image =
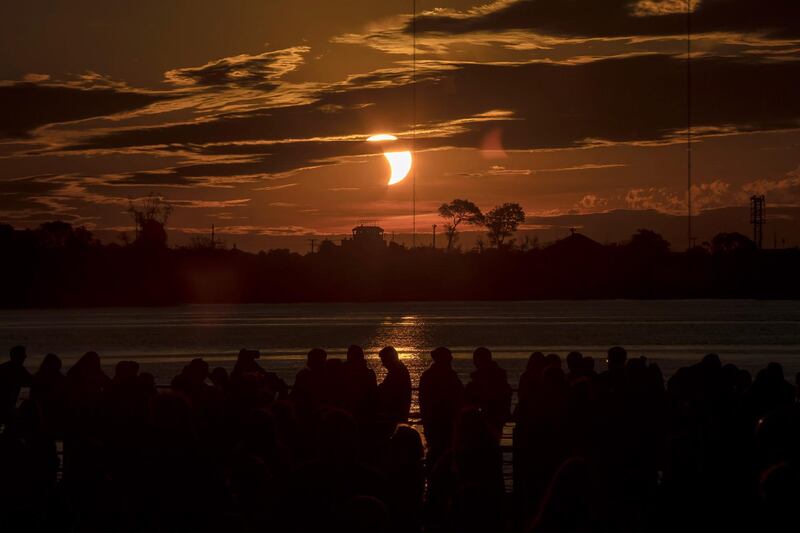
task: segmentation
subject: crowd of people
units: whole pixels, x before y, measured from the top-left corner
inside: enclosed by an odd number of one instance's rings
[[[442,346],[431,351],[432,362],[420,377],[418,398],[422,435],[410,424],[413,380],[394,347],[383,348],[378,355],[386,373],[380,383],[360,346],[350,346],[345,360],[330,357],[322,348],[311,349],[292,386],[259,364],[257,351],[242,349],[231,372],[195,358],[163,389],[133,361],[120,361],[108,378],[97,353],[89,351],[64,373],[59,356],[47,354],[34,374],[25,367],[26,348],[17,345],[0,369],[0,519],[4,531],[249,531],[494,532],[784,531],[796,525],[800,500],[798,384],[788,383],[779,364],[770,363],[755,376],[710,354],[665,380],[658,366],[644,358],[629,358],[623,347],[610,348],[604,370],[577,351],[566,355],[532,353],[518,383],[516,403],[507,375],[484,346],[473,351],[474,370],[465,385],[453,368],[451,351]],[[508,484],[504,472],[503,431],[513,425],[513,481]]]

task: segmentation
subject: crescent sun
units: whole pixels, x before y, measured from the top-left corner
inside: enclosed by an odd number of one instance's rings
[[[411,169],[413,162],[411,151],[399,151],[397,152],[384,152],[384,156],[389,164],[391,172],[387,185],[391,186],[401,182],[407,177]],[[398,139],[395,136],[388,134],[379,134],[371,136],[366,140],[369,142],[394,141]]]

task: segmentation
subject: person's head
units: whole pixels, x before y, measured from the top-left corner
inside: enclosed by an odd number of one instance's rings
[[[424,457],[424,447],[419,432],[412,427],[407,425],[399,425],[395,430],[390,440],[389,452],[393,461],[403,464],[411,464],[421,461]]]
[[[579,373],[583,369],[581,364],[583,357],[581,353],[576,351],[572,351],[567,355],[566,360],[568,370],[572,373]]]
[[[584,373],[588,374],[592,374],[595,369],[595,361],[593,357],[587,356],[582,359],[582,364]]]
[[[314,370],[320,370],[324,368],[327,357],[327,352],[320,348],[313,348],[308,352],[307,357],[307,368]]]
[[[209,374],[209,367],[208,363],[201,358],[196,358],[191,360],[189,364],[186,368],[186,373],[194,379],[201,381],[205,380]]]
[[[399,361],[399,357],[398,353],[395,348],[391,346],[387,346],[380,350],[379,355],[381,361],[384,367],[389,367],[395,364]]]
[[[252,361],[256,359],[260,358],[260,352],[257,350],[242,348],[238,355],[238,360],[243,361]]]
[[[44,358],[40,366],[39,371],[45,373],[59,373],[61,370],[63,364],[61,360],[57,355],[52,353],[48,353]]]
[[[84,354],[78,361],[75,366],[79,366],[83,371],[89,371],[96,372],[101,371],[101,364],[100,357],[98,353],[94,351],[89,351]]]
[[[562,365],[561,359],[559,355],[555,353],[550,353],[545,356],[545,367],[552,368],[556,367],[561,369]]]
[[[776,362],[769,362],[766,368],[768,372],[771,379],[777,381],[782,381],[784,378],[784,373],[783,368],[781,364]]]
[[[210,376],[211,382],[215,385],[219,387],[223,387],[227,385],[229,377],[226,369],[222,367],[217,367],[212,370]]]
[[[346,361],[350,363],[365,363],[365,357],[363,349],[357,345],[350,345],[347,350]]]
[[[484,368],[488,366],[492,363],[492,353],[488,348],[484,347],[479,347],[474,350],[473,355],[473,362],[475,367],[479,369]]]
[[[715,374],[721,370],[722,364],[719,355],[715,353],[709,353],[702,358],[701,364],[704,371],[709,374],[713,373]]]
[[[531,354],[529,358],[527,363],[526,370],[531,371],[537,372],[541,370],[545,363],[545,358],[543,352],[537,351]]]
[[[608,350],[607,359],[607,365],[610,371],[620,371],[624,370],[627,357],[627,352],[622,346],[614,346]]]
[[[119,361],[115,367],[114,379],[118,382],[131,382],[135,380],[139,370],[139,364],[134,361],[124,361]]]
[[[17,364],[22,364],[25,360],[27,356],[26,349],[24,346],[19,345],[11,348],[9,354],[10,360]]]
[[[431,351],[431,356],[435,364],[449,365],[452,361],[453,357],[451,352],[448,348],[444,347],[438,347]]]

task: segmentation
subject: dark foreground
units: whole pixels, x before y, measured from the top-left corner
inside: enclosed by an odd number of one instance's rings
[[[486,348],[474,353],[475,370],[465,386],[452,370],[449,349],[434,349],[431,364],[419,381],[419,414],[413,412],[410,374],[391,347],[380,352],[387,374],[379,385],[360,348],[352,346],[345,361],[328,358],[323,350],[313,349],[291,388],[256,362],[257,353],[243,350],[231,374],[195,359],[163,389],[132,360],[118,363],[113,379],[104,375],[98,355],[90,351],[64,374],[58,357],[49,354],[33,376],[24,368],[25,348],[11,349],[11,361],[0,366],[0,509],[4,531],[571,531],[792,531],[800,495],[797,460],[800,449],[800,418],[797,389],[784,379],[781,365],[771,364],[753,376],[711,355],[675,373],[665,384],[659,367],[642,359],[628,359],[623,348],[609,349],[606,368],[595,370],[595,361],[573,351],[562,365],[559,355],[534,353],[518,383],[517,401],[512,404],[512,388]],[[513,489],[509,495],[504,482],[501,434],[513,423]],[[408,424],[420,416],[425,439]],[[21,389],[30,387],[27,399],[17,402]]]

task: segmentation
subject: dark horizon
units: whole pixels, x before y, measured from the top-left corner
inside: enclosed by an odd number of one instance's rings
[[[0,248],[11,258],[27,258],[23,261],[10,260],[0,265],[0,283],[4,289],[3,307],[60,307],[288,302],[583,299],[648,298],[800,298],[800,248],[760,249],[752,239],[739,233],[723,233],[687,251],[671,251],[669,243],[655,231],[640,229],[624,243],[601,244],[574,230],[571,235],[549,244],[517,238],[514,220],[493,235],[489,219],[495,212],[486,215],[488,234],[475,250],[461,251],[456,246],[459,232],[455,231],[452,249],[425,247],[409,248],[388,240],[379,226],[359,226],[339,244],[327,239],[317,242],[315,252],[301,255],[282,248],[254,254],[226,246],[208,236],[195,239],[190,246],[169,247],[164,223],[170,207],[159,204],[150,211],[135,211],[138,230],[126,244],[100,244],[86,228],[74,228],[63,222],[46,223],[35,230],[14,231],[10,226],[0,226]]]

